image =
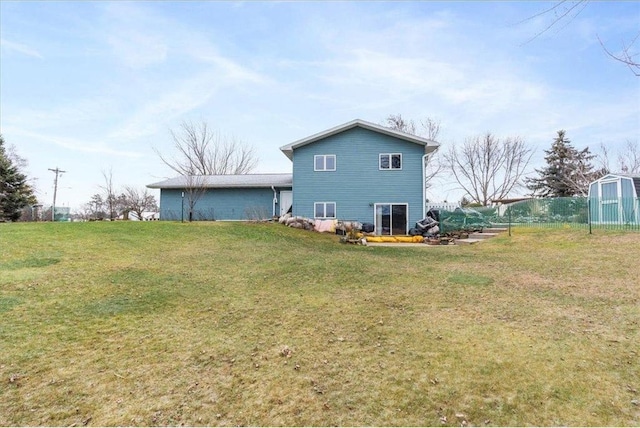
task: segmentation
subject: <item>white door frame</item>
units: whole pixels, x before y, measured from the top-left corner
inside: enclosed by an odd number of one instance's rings
[[[404,202],[381,202],[379,203],[374,203],[373,217],[374,229],[377,233],[378,229],[377,214],[376,216],[377,211],[377,207],[383,205],[391,205],[390,214],[390,235],[393,235],[392,228],[393,222],[393,210],[392,205],[401,205],[405,206],[405,216],[406,214],[405,230],[404,234],[406,235],[408,233],[409,225],[409,204]]]
[[[617,224],[623,222],[622,191],[622,182],[619,177],[616,177],[600,181],[598,184],[598,189],[600,198],[599,209],[599,219],[601,223],[610,224]],[[602,191],[603,184],[613,184],[614,182],[616,185],[616,192],[617,200],[610,199],[604,199]],[[610,205],[615,204],[613,203],[617,204],[617,221],[605,221],[604,217],[605,211],[608,215],[612,213],[612,210],[605,210],[605,205]]]
[[[292,206],[293,198],[292,190],[280,190],[280,196],[279,200],[280,200],[279,208],[280,216],[281,216],[287,213]]]

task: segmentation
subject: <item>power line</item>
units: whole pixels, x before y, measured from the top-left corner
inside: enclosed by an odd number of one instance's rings
[[[61,170],[57,167],[54,169],[49,168],[49,170],[55,173],[54,186],[53,204],[52,209],[51,220],[55,222],[55,209],[57,190],[58,176],[63,173],[64,173],[68,172],[66,171]]]

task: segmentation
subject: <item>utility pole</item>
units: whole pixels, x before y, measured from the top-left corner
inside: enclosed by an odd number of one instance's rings
[[[57,190],[58,176],[61,174],[67,172],[62,170],[60,170],[57,166],[54,170],[49,168],[49,170],[55,173],[54,186],[53,203],[51,217],[51,221],[55,221],[55,209]]]

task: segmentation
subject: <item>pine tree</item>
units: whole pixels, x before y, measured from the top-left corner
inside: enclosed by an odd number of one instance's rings
[[[573,147],[564,130],[559,130],[550,150],[545,150],[545,159],[547,166],[541,169],[535,169],[539,176],[538,178],[530,178],[526,180],[527,186],[534,196],[547,197],[560,197],[583,196],[587,194],[589,183],[598,178],[601,172],[595,170],[590,162],[594,157],[587,148],[580,151]]]
[[[4,146],[4,139],[0,134],[0,221],[15,221],[19,219],[21,215],[21,210],[26,206],[36,202],[33,190],[27,182],[27,177],[21,173],[19,169],[8,155]]]

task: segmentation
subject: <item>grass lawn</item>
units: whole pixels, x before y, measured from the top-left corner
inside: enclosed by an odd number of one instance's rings
[[[516,229],[513,237],[501,236],[476,245],[415,248],[374,248],[339,244],[336,236],[315,234],[274,224],[138,222],[0,224],[0,425],[545,425],[640,425],[640,234],[566,229]]]

